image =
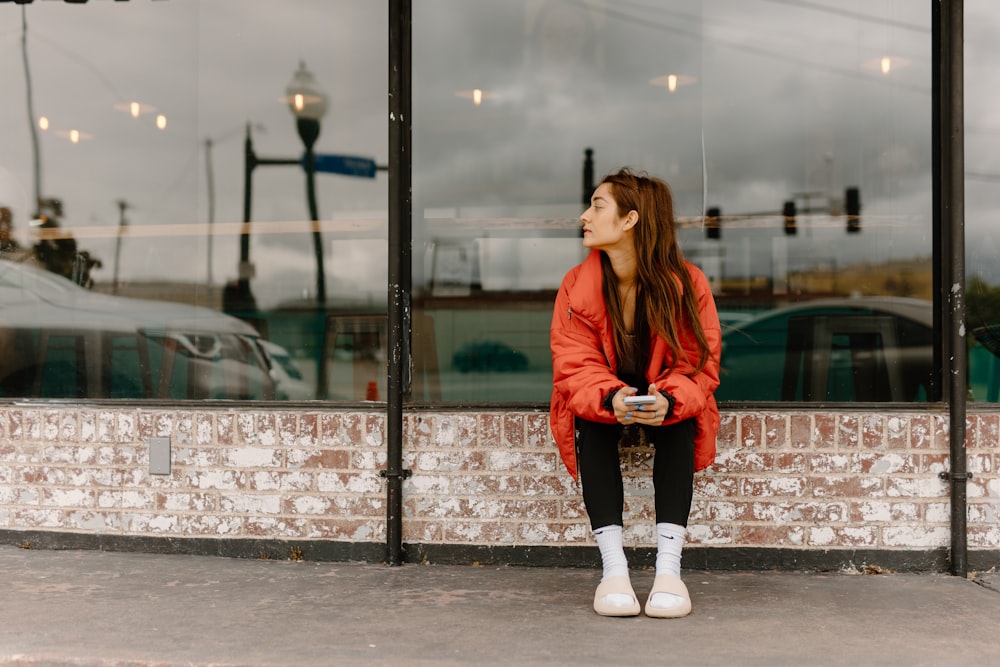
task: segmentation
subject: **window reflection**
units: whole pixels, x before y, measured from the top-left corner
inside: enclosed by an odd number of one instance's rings
[[[583,258],[576,219],[588,194],[584,154],[592,148],[596,177],[626,165],[664,177],[674,190],[683,249],[710,277],[730,339],[720,397],[730,400],[806,400],[819,395],[792,331],[815,331],[824,301],[843,304],[822,317],[867,317],[875,332],[834,332],[823,348],[828,360],[825,400],[927,400],[925,320],[902,316],[884,304],[932,300],[930,3],[860,2],[831,4],[732,0],[630,2],[425,0],[414,5],[413,156],[413,400],[419,402],[546,402],[551,388],[548,334],[554,292],[564,272]],[[268,2],[220,0],[211,3],[38,3],[2,7],[12,26],[27,18],[33,99],[18,87],[0,113],[5,150],[0,159],[0,250],[6,263],[33,264],[80,287],[60,329],[32,320],[0,337],[0,353],[8,366],[19,353],[38,362],[44,331],[53,369],[6,383],[7,395],[358,400],[384,398],[384,329],[344,333],[338,322],[386,317],[386,179],[317,173],[318,226],[310,225],[300,138],[287,104],[285,84],[304,61],[329,99],[315,151],[385,160],[386,6],[357,0]],[[975,82],[989,80],[988,59],[968,59],[971,131],[969,204],[970,294],[972,396],[996,401],[999,359],[991,350],[995,244],[992,230],[991,99]],[[154,327],[144,320],[148,301],[200,309],[196,328]],[[93,312],[85,310],[97,294],[137,300],[128,330],[105,327],[106,300]],[[288,162],[254,172],[250,227],[244,227],[245,139],[249,126],[256,157]],[[756,351],[734,333],[784,314],[792,325]],[[800,352],[796,391],[783,394],[784,375],[764,386],[754,373],[780,368]],[[5,41],[4,81],[25,81],[18,39]],[[104,367],[131,369],[107,379],[89,369],[99,330]],[[997,12],[988,2],[968,6],[973,25],[995,25]],[[326,299],[318,305],[314,230],[320,234]],[[856,391],[859,377],[883,388],[864,398]],[[973,30],[967,37],[970,49],[989,39]],[[94,38],[107,32],[128,44]]]
[[[998,338],[1000,323],[1000,274],[996,257],[1000,254],[1000,238],[996,223],[1000,203],[997,186],[1000,181],[1000,126],[996,122],[995,86],[991,85],[997,61],[992,35],[1000,23],[1000,13],[994,3],[983,0],[970,0],[964,4],[965,20],[965,137],[966,180],[965,197],[966,248],[966,323],[970,334],[969,361],[970,399],[976,401],[997,402],[1000,398],[1000,346]]]
[[[321,389],[327,316],[345,312],[384,312],[386,275],[386,180],[382,170],[348,171],[347,166],[386,164],[385,93],[387,11],[384,3],[297,0],[281,3],[223,0],[210,3],[35,3],[0,7],[9,30],[1,45],[0,70],[10,93],[0,113],[0,265],[6,275],[30,276],[16,287],[0,289],[2,391],[7,397],[292,400],[329,398]],[[329,100],[316,141],[315,191],[308,190],[299,122],[290,109],[288,82],[305,62]],[[258,168],[248,188],[245,139],[252,131]],[[249,241],[249,258],[241,255],[243,238]],[[246,201],[250,202],[249,228],[244,226]]]
[[[554,291],[563,273],[583,257],[576,229],[586,149],[592,147],[597,177],[626,164],[664,177],[674,190],[683,251],[709,275],[728,332],[720,399],[736,401],[924,401],[932,392],[930,4],[853,2],[828,5],[728,0],[611,4],[553,0],[503,5],[438,0],[415,7],[414,197],[416,214],[415,304],[434,317],[443,400],[547,401],[550,388],[546,340]],[[495,94],[477,106],[445,91],[474,86]],[[459,25],[463,39],[447,39]],[[805,350],[799,331],[812,341]]]

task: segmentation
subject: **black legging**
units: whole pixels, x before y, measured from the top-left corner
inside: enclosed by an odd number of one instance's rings
[[[592,422],[577,418],[577,460],[585,506],[593,529],[609,525],[623,525],[624,494],[619,451],[619,444],[624,426],[618,423],[608,424]],[[689,419],[680,423],[659,427],[639,425],[655,448],[653,471],[656,522],[687,526],[693,496],[695,419]]]

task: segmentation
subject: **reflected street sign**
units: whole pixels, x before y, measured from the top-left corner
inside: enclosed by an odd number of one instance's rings
[[[366,157],[332,154],[318,154],[314,155],[315,163],[316,172],[332,173],[363,178],[374,178],[377,172],[377,166],[375,160]],[[305,165],[305,156],[302,161]]]

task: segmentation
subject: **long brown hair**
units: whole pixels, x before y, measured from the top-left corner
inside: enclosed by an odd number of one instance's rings
[[[677,241],[672,193],[663,180],[625,168],[603,178],[602,183],[608,183],[620,216],[635,209],[639,216],[633,235],[636,255],[635,340],[640,350],[648,350],[648,344],[641,343],[649,338],[646,329],[663,337],[672,352],[671,369],[683,353],[680,341],[683,329],[691,330],[699,349],[699,357],[694,367],[698,373],[709,360],[711,353],[699,316],[697,297]],[[624,319],[617,293],[617,279],[611,269],[610,260],[602,252],[603,286],[613,326],[616,350],[636,352],[624,331]],[[640,352],[644,362],[646,353]]]

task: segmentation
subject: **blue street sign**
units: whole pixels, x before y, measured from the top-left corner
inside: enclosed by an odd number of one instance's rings
[[[333,173],[364,178],[375,178],[377,171],[376,162],[370,158],[346,155],[328,154],[314,154],[316,172]],[[305,164],[305,157],[303,156],[303,167]]]

